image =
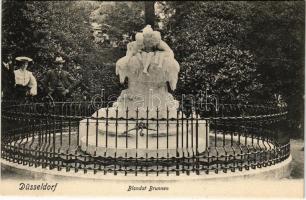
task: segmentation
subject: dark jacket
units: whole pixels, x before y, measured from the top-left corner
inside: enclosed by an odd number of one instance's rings
[[[1,67],[1,83],[2,87],[1,89],[3,93],[3,97],[6,98],[8,98],[13,95],[15,83],[14,69],[13,66],[9,66],[9,70],[7,67],[6,68],[2,62]]]
[[[58,89],[59,90],[63,90],[68,89],[70,88],[72,84],[74,84],[76,80],[66,71],[62,70],[60,73],[55,70],[49,70],[46,75],[45,78],[44,82],[45,86],[49,91],[47,92],[51,92]]]

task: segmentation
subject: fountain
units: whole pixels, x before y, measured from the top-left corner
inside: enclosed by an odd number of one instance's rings
[[[173,180],[173,176],[187,175],[180,180],[186,180],[186,177],[203,179],[238,177],[254,177],[275,178],[288,177],[290,170],[289,165],[292,159],[290,153],[290,138],[286,132],[281,131],[279,126],[287,116],[286,107],[272,105],[228,104],[218,104],[213,114],[209,108],[210,102],[205,101],[205,118],[197,114],[198,109],[185,115],[178,101],[168,92],[168,88],[175,91],[180,68],[171,49],[161,38],[160,33],[147,26],[142,32],[136,34],[136,40],[128,44],[126,56],[118,60],[116,64],[116,73],[119,77],[121,83],[128,81],[128,88],[122,91],[118,99],[110,107],[106,106],[92,109],[97,104],[85,102],[54,102],[50,104],[44,102],[20,104],[12,102],[2,102],[1,165],[17,170],[14,174],[18,174],[21,170],[36,177],[43,175],[45,179],[50,176],[71,176],[95,179],[108,179],[112,180],[119,175],[136,175],[135,180]],[[109,173],[116,176],[104,176]],[[209,135],[209,124],[212,130]]]
[[[153,29],[148,24],[142,32],[135,35],[136,40],[128,44],[126,56],[118,60],[116,64],[116,73],[119,77],[121,83],[128,79],[128,88],[122,91],[116,102],[113,103],[112,107],[99,109],[93,114],[91,118],[82,120],[79,127],[80,137],[79,137],[81,148],[84,152],[91,154],[107,156],[140,156],[167,156],[176,156],[187,154],[191,152],[202,152],[207,148],[209,127],[205,120],[201,120],[194,112],[189,119],[179,110],[179,103],[168,91],[167,81],[171,89],[175,91],[178,78],[178,74],[180,69],[178,62],[175,60],[173,51],[161,38],[160,32],[151,30]]]

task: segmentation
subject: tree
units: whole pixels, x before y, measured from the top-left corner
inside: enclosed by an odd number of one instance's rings
[[[143,4],[145,4],[145,23],[151,25],[151,26],[154,30],[155,24],[155,11],[154,7],[155,1],[147,1]]]
[[[241,40],[246,30],[240,20],[240,16],[233,11],[242,4],[231,2],[226,3],[222,2],[169,2],[171,8],[170,12],[174,13],[168,20],[164,33],[166,39],[174,50],[176,56],[181,66],[180,81],[179,79],[177,94],[186,93],[198,94],[199,92],[208,89],[224,101],[229,101],[238,100],[249,101],[255,93],[261,86],[257,79],[254,56],[249,50],[243,47]]]
[[[91,78],[95,72],[94,70],[98,65],[100,69],[107,77],[111,68],[105,66],[104,62],[110,62],[109,58],[103,57],[104,53],[94,45],[92,35],[90,21],[90,13],[97,8],[97,4],[90,2],[71,2],[67,1],[59,2],[50,1],[46,2],[32,1],[24,1],[20,2],[16,1],[5,1],[3,4],[3,35],[2,46],[4,50],[9,47],[14,47],[16,56],[20,55],[24,55],[32,57],[35,63],[32,69],[39,83],[43,78],[46,71],[52,68],[53,62],[56,56],[62,56],[66,60],[67,70],[79,79],[85,76],[90,87],[97,87],[102,88],[106,81],[102,76],[95,80]],[[116,56],[119,53],[109,51],[114,53],[112,57]],[[77,65],[81,66],[81,69],[76,69]],[[104,66],[107,69],[103,70]]]
[[[249,48],[256,56],[257,70],[260,75],[259,79],[264,86],[257,97],[257,99],[273,99],[281,97],[288,105],[288,126],[298,128],[298,131],[302,133],[304,112],[304,67],[305,21],[305,2],[301,1],[287,2],[289,1],[282,1],[280,2],[247,2],[250,11],[246,14],[245,21],[248,25],[248,32],[245,39],[245,46]]]
[[[166,39],[174,49],[182,68],[181,79],[177,86],[184,85],[179,92],[195,92],[209,84],[213,92],[226,99],[247,99],[259,103],[284,101],[288,104],[288,126],[297,128],[301,134],[303,127],[304,64],[305,2],[300,1],[288,2],[255,2],[170,2],[160,3],[163,8]]]
[[[110,3],[102,3],[101,6],[92,13],[92,20],[97,23],[102,25],[103,33],[107,34],[110,38],[110,42],[117,44],[121,48],[125,50],[127,43],[133,40],[134,35],[138,32],[144,28],[145,21],[144,12],[144,2],[112,2]]]
[[[9,49],[13,49],[13,53],[16,55],[20,54],[23,48],[27,49],[29,45],[30,39],[30,38],[23,36],[27,36],[31,34],[31,31],[27,24],[27,21],[25,17],[24,19],[24,14],[23,12],[25,8],[26,10],[26,6],[27,5],[22,2],[14,1],[10,1],[4,0],[2,3],[2,30],[3,28],[2,35],[2,51],[5,52]]]
[[[301,1],[261,2],[254,1],[236,2],[187,2],[177,1],[151,2],[103,2],[81,1],[77,2],[63,1],[13,1],[3,0],[2,5],[2,52],[13,49],[16,55],[25,55],[34,58],[36,67],[32,69],[40,81],[42,73],[48,70],[55,56],[62,55],[69,63],[68,70],[78,76],[86,76],[90,86],[97,89],[105,88],[109,91],[118,94],[122,88],[114,72],[114,63],[125,54],[126,46],[129,41],[133,40],[133,36],[145,26],[145,18],[152,20],[155,12],[155,28],[162,32],[162,37],[174,51],[176,58],[181,66],[181,70],[176,95],[185,94],[197,94],[202,90],[208,89],[222,100],[227,102],[232,100],[265,102],[272,99],[276,104],[280,97],[288,104],[289,115],[288,116],[289,126],[297,128],[300,132],[303,128],[304,80],[305,2]],[[102,25],[104,33],[110,36],[110,41],[118,46],[104,48],[94,45],[90,23],[94,21]],[[76,71],[71,62],[81,65],[81,70]],[[145,5],[150,9],[146,12]]]

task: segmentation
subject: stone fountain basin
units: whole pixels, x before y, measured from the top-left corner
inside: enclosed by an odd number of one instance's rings
[[[91,119],[86,119],[81,121],[79,129],[81,150],[89,154],[101,156],[120,157],[176,157],[193,155],[197,152],[203,152],[206,148],[208,138],[209,126],[206,127],[206,120],[201,120],[196,121],[194,120],[183,121],[159,121],[157,127],[157,122],[153,120],[148,120],[148,124],[146,120],[136,122],[135,120],[106,120],[99,119],[97,124],[97,120]],[[148,125],[148,128],[141,128],[141,126],[137,128],[136,124],[140,124],[141,122]]]

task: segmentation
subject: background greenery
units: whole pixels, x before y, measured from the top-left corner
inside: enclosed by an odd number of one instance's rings
[[[181,68],[179,76],[178,88],[174,94],[179,98],[180,94],[198,94],[200,90],[207,90],[212,94],[216,94],[223,102],[240,101],[246,103],[271,101],[275,103],[284,102],[288,104],[289,116],[286,126],[295,133],[301,134],[303,130],[304,90],[304,69],[305,1],[283,1],[211,2],[190,2],[155,2],[155,29],[161,31],[163,38],[173,50]],[[92,95],[104,88],[107,94],[113,94],[118,95],[124,86],[120,85],[114,69],[115,62],[125,54],[126,44],[133,39],[136,32],[141,30],[145,26],[144,17],[144,2],[108,2],[86,1],[13,1],[3,0],[2,5],[2,54],[12,51],[15,56],[24,55],[32,57],[35,61],[31,69],[40,82],[44,73],[51,67],[55,56],[63,56],[67,61],[67,70],[78,78],[83,80],[91,89]],[[102,24],[102,31],[109,36],[109,41],[99,45],[95,44],[91,25],[92,21]],[[77,91],[75,98],[79,99],[82,91]]]

